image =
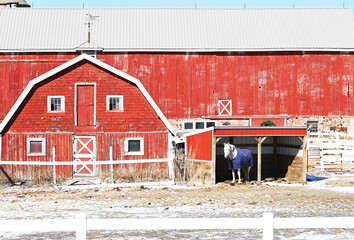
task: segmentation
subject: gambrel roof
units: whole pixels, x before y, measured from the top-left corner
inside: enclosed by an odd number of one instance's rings
[[[172,126],[156,104],[142,84],[139,80],[111,66],[86,54],[83,54],[57,67],[34,79],[30,81],[2,122],[1,121],[0,128],[0,135],[6,127],[10,122],[12,118],[16,113],[19,108],[33,88],[37,86],[37,85],[58,73],[59,73],[72,66],[82,61],[86,60],[91,63],[108,71],[126,80],[137,86],[154,110],[158,116],[162,121],[168,130],[174,135],[176,135],[176,132]]]
[[[293,9],[0,9],[0,52],[32,52],[47,51],[64,52],[77,51],[79,46],[87,41],[87,25],[85,25],[87,14],[98,17],[91,27],[91,40],[104,51],[112,51],[127,52],[131,51],[168,52],[191,52],[250,51],[354,51],[354,20],[351,9],[345,8],[317,9],[298,9]]]

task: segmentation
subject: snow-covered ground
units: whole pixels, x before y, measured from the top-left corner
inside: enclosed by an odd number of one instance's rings
[[[354,217],[354,174],[347,174],[339,175],[308,176],[308,184],[284,184],[272,182],[267,182],[260,185],[254,184],[243,184],[231,186],[227,183],[219,183],[214,186],[172,185],[167,183],[163,185],[136,184],[132,185],[60,186],[53,187],[49,186],[41,187],[20,186],[12,187],[0,185],[0,219],[55,219],[74,218],[77,213],[86,213],[89,218],[219,218],[223,217],[234,218],[262,217],[263,212],[273,212],[276,217]],[[176,230],[170,231],[138,231],[116,231],[88,232],[88,239],[233,239],[262,239],[262,230],[208,230],[186,231]],[[354,239],[354,229],[303,229],[291,230],[275,230],[274,239]],[[20,233],[0,232],[0,239],[74,239],[76,235],[72,232],[52,232],[38,233],[34,232]]]

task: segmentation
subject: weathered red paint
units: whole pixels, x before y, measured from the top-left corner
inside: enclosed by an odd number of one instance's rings
[[[93,85],[78,85],[77,88],[77,125],[80,126],[93,126],[95,125],[94,120],[95,111],[94,113],[95,106],[95,97],[94,99],[95,91],[95,86]]]
[[[2,161],[52,161],[52,147],[56,147],[56,161],[73,161],[73,136],[96,136],[96,161],[109,160],[109,148],[113,147],[113,160],[149,159],[168,158],[168,130],[148,101],[137,86],[90,63],[84,61],[67,69],[36,87],[26,100],[10,123],[10,127],[3,133],[1,157]],[[96,83],[96,126],[75,126],[75,83]],[[144,137],[144,155],[138,156],[128,156],[124,154],[124,140],[128,137]],[[46,139],[46,156],[27,156],[26,138],[39,137]],[[124,99],[124,112],[112,112],[106,111],[106,95],[122,95]],[[65,112],[47,112],[47,96],[65,96]],[[32,174],[25,170],[42,168],[37,174],[52,174],[52,167],[20,167],[4,166],[5,171],[12,171],[13,176],[20,177],[24,174]],[[57,166],[57,177],[71,177],[74,169],[70,166]],[[88,89],[88,95],[92,97],[92,92]],[[101,170],[108,170],[107,166],[103,166]]]
[[[296,52],[266,53],[230,53],[98,53],[97,58],[139,79],[155,101],[167,118],[206,117],[212,117],[218,115],[218,99],[231,99],[233,116],[275,116],[279,115],[302,116],[331,116],[354,115],[353,87],[354,83],[354,55],[335,52],[309,53]],[[3,119],[26,85],[28,81],[45,72],[76,56],[76,53],[66,54],[49,53],[41,54],[4,54],[0,54],[0,110],[0,119]]]
[[[278,127],[242,127],[240,128],[216,128],[214,131],[214,135],[217,136],[256,136],[254,137],[261,136],[303,136],[307,135],[307,129],[305,128],[287,127],[276,128]]]
[[[286,118],[282,117],[284,118],[278,118],[270,117],[266,118],[262,117],[264,118],[252,118],[252,126],[257,127],[257,126],[261,126],[261,123],[265,121],[271,121],[277,126],[285,126],[285,124]]]
[[[213,132],[214,131],[210,130],[205,132],[186,137],[186,143],[187,153],[186,155],[188,159],[200,160],[207,161],[212,161],[213,159]]]

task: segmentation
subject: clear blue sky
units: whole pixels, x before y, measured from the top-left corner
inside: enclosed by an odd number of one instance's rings
[[[347,7],[354,9],[354,0],[27,0],[27,3],[31,5],[35,8],[83,8],[81,7],[90,8],[164,8],[194,8],[195,6],[199,8],[275,8],[337,8]]]

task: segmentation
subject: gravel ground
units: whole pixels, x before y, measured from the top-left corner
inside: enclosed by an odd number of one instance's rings
[[[124,187],[117,185],[47,187],[24,186],[16,187],[0,186],[0,219],[47,219],[74,218],[77,213],[85,212],[89,218],[209,218],[234,217],[238,218],[261,217],[264,212],[273,212],[275,217],[341,217],[354,216],[354,174],[338,175],[327,175],[310,178],[309,184],[282,184],[274,182],[268,182],[260,184],[241,184],[232,186],[227,182],[217,184],[213,186],[176,185],[172,186],[150,186],[141,184],[133,187]],[[262,239],[262,230],[237,230],[222,231],[217,230],[177,231],[142,231],[114,231],[88,232],[88,239],[236,239]],[[275,230],[274,239],[354,239],[354,229],[299,229],[297,230]],[[74,233],[38,233],[34,232],[26,233],[20,233],[0,232],[0,239],[75,239]]]

